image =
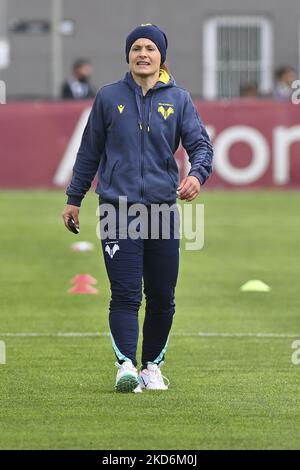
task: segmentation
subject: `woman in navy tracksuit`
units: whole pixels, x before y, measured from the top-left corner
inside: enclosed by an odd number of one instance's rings
[[[68,200],[63,216],[67,229],[69,219],[73,218],[77,225],[80,204],[98,169],[99,179],[96,191],[99,195],[100,205],[111,203],[116,210],[120,212],[119,197],[126,197],[128,206],[139,202],[147,208],[148,228],[141,238],[120,237],[121,227],[117,224],[115,233],[107,238],[101,236],[103,254],[111,288],[110,314],[109,318],[112,342],[117,359],[118,370],[115,389],[122,392],[139,391],[143,388],[164,390],[168,389],[160,370],[166,351],[175,308],[174,294],[178,271],[179,245],[174,214],[169,223],[170,237],[165,239],[161,234],[162,217],[159,218],[159,238],[150,236],[151,223],[150,210],[153,205],[164,203],[169,207],[176,203],[176,196],[189,202],[195,198],[211,172],[213,150],[206,131],[194,106],[189,92],[177,86],[164,63],[166,58],[167,37],[156,25],[146,24],[135,28],[126,38],[126,57],[130,69],[122,80],[103,86],[97,93],[82,139],[73,170],[73,177],[67,189]],[[142,298],[142,279],[146,301],[145,318],[143,328],[142,363],[141,370],[138,375],[136,356],[138,337],[138,312]],[[178,170],[174,155],[181,140],[189,156],[191,169],[187,177],[179,184]],[[133,219],[133,215],[128,215],[125,223],[127,228]]]

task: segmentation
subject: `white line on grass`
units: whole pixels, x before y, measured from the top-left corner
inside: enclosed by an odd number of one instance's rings
[[[258,338],[300,338],[300,331],[299,334],[280,333],[223,333],[209,332],[187,333],[172,333],[171,336],[176,337],[211,337],[234,338],[236,337],[241,338],[251,337]],[[0,337],[68,337],[106,337],[110,336],[110,332],[55,332],[51,333],[27,332],[15,332],[17,333],[8,332],[0,333]]]

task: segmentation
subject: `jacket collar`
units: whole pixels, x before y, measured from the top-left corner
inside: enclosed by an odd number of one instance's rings
[[[159,78],[155,85],[154,85],[153,89],[157,89],[162,88],[175,86],[176,84],[174,79],[172,75],[168,74],[164,69],[160,69]],[[138,89],[142,95],[142,88],[135,81],[130,71],[127,71],[125,75],[123,81],[128,84],[130,88],[134,91]]]
[[[161,82],[165,84],[168,84],[169,80],[170,82],[170,77],[169,73],[165,70],[161,68],[160,70],[158,82],[156,83]]]

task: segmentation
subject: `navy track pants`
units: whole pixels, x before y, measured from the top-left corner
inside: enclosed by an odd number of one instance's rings
[[[105,264],[111,287],[111,296],[109,312],[109,321],[113,348],[119,363],[129,358],[137,367],[137,361],[136,357],[139,332],[138,314],[142,299],[142,289],[145,296],[146,304],[143,328],[142,359],[142,367],[145,368],[148,362],[159,364],[164,358],[168,343],[169,335],[175,311],[174,297],[179,265],[179,237],[174,237],[174,217],[169,221],[170,235],[169,239],[164,239],[160,230],[158,239],[150,239],[151,230],[150,210],[148,206],[148,232],[149,238],[141,237],[137,239],[128,238],[121,239],[119,230],[118,217],[117,219],[115,236],[101,239],[102,248]],[[127,216],[125,224],[129,224],[133,220],[134,216]],[[158,221],[161,229],[162,216]],[[100,224],[104,217],[100,216]]]

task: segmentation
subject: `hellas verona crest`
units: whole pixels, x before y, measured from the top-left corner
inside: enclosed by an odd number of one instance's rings
[[[108,254],[110,257],[112,259],[117,251],[120,250],[119,245],[115,243],[115,245],[114,243],[111,249],[109,245],[110,244],[106,244],[105,248],[105,252],[108,253]]]
[[[168,103],[159,103],[158,110],[159,114],[160,112],[164,119],[165,120],[167,120],[170,115],[174,114],[174,112],[173,105]]]

